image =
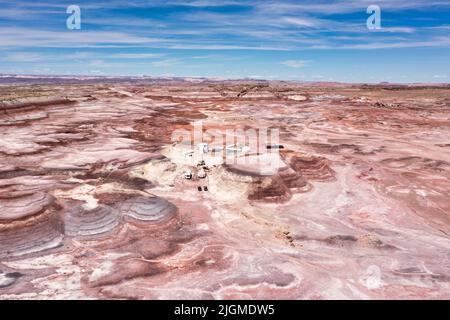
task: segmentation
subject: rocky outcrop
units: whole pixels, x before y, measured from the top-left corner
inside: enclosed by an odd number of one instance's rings
[[[157,197],[147,198],[149,197],[136,197],[127,200],[121,203],[118,207],[119,212],[124,215],[138,222],[143,222],[151,224],[156,224],[168,221],[176,215],[178,211],[177,207],[170,202],[165,199]]]
[[[282,153],[284,159],[290,165],[292,169],[299,173],[303,177],[308,180],[315,181],[326,181],[333,180],[335,176],[335,172],[333,170],[330,166],[330,161],[323,157],[313,156],[309,156],[298,153],[288,151]]]
[[[82,205],[78,205],[69,209],[65,214],[65,234],[69,236],[78,237],[97,237],[108,234],[115,230],[121,222],[121,217],[116,209],[105,205],[101,205],[91,210],[86,210]]]
[[[287,201],[291,198],[292,194],[290,190],[283,180],[279,175],[275,175],[270,177],[261,177],[256,179],[252,183],[249,189],[248,199],[253,200],[271,202],[283,202]]]

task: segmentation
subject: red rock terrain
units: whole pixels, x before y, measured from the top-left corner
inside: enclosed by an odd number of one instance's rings
[[[14,85],[2,84],[0,90],[0,299],[103,299],[108,298],[149,299],[450,299],[450,91],[448,86],[337,86],[255,82],[186,82],[150,83],[121,81],[113,83],[94,83]],[[189,165],[176,153],[187,146],[171,139],[175,130],[192,130],[197,121],[203,121],[203,130],[279,128],[282,148],[279,154],[280,164],[269,173],[261,174],[257,165],[212,163],[208,157],[204,166]],[[191,167],[194,177],[187,181],[183,176],[187,167]],[[261,159],[263,155],[251,149],[251,156]],[[205,169],[207,178],[196,178]]]

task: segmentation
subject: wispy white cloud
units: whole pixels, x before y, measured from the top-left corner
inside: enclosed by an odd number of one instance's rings
[[[442,7],[450,7],[450,3],[448,1],[440,0],[417,0],[413,1],[405,0],[379,0],[374,2],[373,0],[319,0],[306,2],[292,1],[263,1],[256,5],[259,10],[267,12],[282,14],[314,14],[329,15],[359,12],[364,12],[369,5],[376,4],[380,6],[383,10],[396,11],[414,9]]]
[[[154,67],[169,67],[177,65],[182,63],[182,59],[166,59],[164,60],[156,61],[151,63],[150,65]]]
[[[174,45],[170,45],[166,47],[171,49],[194,50],[241,50],[264,51],[289,51],[293,48],[279,46],[279,47],[275,46],[271,47],[267,46],[255,46],[235,45],[205,44],[178,44]]]
[[[11,53],[7,54],[0,58],[1,60],[9,62],[34,62],[38,61],[43,60],[44,56],[41,54],[37,53],[17,52],[13,52],[15,53]]]
[[[412,33],[416,32],[416,28],[408,27],[384,27],[382,28],[377,30],[373,30],[376,32],[380,32],[397,33]]]
[[[362,44],[348,45],[340,45],[333,47],[317,47],[317,49],[357,49],[361,50],[382,49],[389,49],[408,48],[431,47],[450,47],[450,37],[441,37],[425,41],[413,41],[391,42],[382,42],[384,43],[376,42],[366,43]]]
[[[286,23],[298,26],[311,27],[317,27],[323,24],[322,22],[317,19],[307,18],[300,18],[290,17],[286,17],[282,20]]]
[[[83,24],[89,24],[101,26],[106,27],[117,26],[121,27],[123,26],[127,26],[127,28],[162,28],[168,25],[162,21],[154,19],[147,18],[131,17],[100,17],[96,16],[91,18],[82,19]]]
[[[15,62],[25,62],[23,63],[32,62],[48,62],[69,61],[67,60],[73,61],[91,59],[99,56],[99,53],[89,52],[83,52],[63,53],[59,54],[51,53],[27,52],[12,51],[14,52],[9,52],[0,57],[0,61]]]
[[[110,57],[124,59],[142,59],[153,58],[157,58],[162,56],[162,54],[146,53],[123,53],[119,54],[115,54]]]
[[[87,47],[91,45],[112,44],[138,44],[143,45],[151,43],[163,42],[163,39],[159,39],[111,31],[71,31],[67,30],[61,31],[38,30],[30,28],[24,28],[6,27],[0,29],[0,47]]]
[[[308,60],[287,60],[279,63],[285,66],[293,68],[302,68],[310,64],[312,62]]]

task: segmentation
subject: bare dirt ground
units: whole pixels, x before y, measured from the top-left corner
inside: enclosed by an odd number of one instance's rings
[[[2,85],[0,91],[0,299],[101,299],[106,298],[161,299],[450,299],[450,88],[446,86],[379,86],[248,82],[203,82],[199,83],[122,83]],[[193,164],[179,155],[191,147],[171,140],[174,129],[191,130],[199,120],[205,129],[247,129],[265,127],[280,128],[280,164],[271,174],[260,175],[250,166],[224,164],[209,157],[205,160],[206,179],[199,178],[198,155],[194,155]],[[183,176],[186,169],[192,169],[194,178],[188,181]]]

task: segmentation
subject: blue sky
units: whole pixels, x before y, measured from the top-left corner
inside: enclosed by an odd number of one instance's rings
[[[250,78],[310,81],[372,82],[450,82],[450,0],[410,0],[358,1],[284,0],[275,1],[253,0],[191,0],[65,1],[58,0],[28,1],[0,1],[0,73],[33,74],[168,76],[229,78]],[[68,30],[66,26],[66,8],[73,3],[81,8],[81,30]],[[367,8],[371,3],[381,7],[381,30],[367,30]]]

